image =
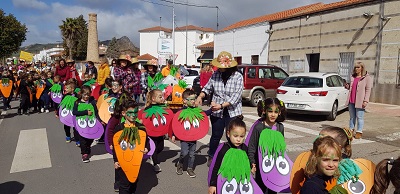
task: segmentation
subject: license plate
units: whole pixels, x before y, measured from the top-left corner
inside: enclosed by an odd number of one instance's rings
[[[287,108],[305,108],[305,105],[303,104],[299,104],[287,103],[286,106],[287,104]]]

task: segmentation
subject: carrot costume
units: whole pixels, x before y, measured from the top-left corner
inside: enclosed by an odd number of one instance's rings
[[[13,84],[12,80],[8,78],[2,78],[0,81],[0,90],[4,97],[8,98],[10,95],[12,90]]]
[[[114,149],[113,150],[114,161],[118,162],[124,174],[129,182],[133,183],[137,182],[137,179],[141,165],[143,156],[143,151],[148,143],[146,142],[147,136],[144,130],[144,126],[137,122],[134,124],[120,124],[114,129],[113,144]]]

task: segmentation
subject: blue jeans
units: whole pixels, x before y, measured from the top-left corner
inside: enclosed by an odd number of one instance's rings
[[[232,118],[229,115],[228,111],[225,109],[224,108],[223,118],[216,117],[211,115],[210,118],[211,123],[212,127],[212,134],[210,139],[208,155],[211,157],[213,157],[219,144],[222,137],[224,133],[224,129],[229,126],[228,125]]]
[[[134,94],[133,97],[136,103],[139,103],[140,98],[140,94]]]
[[[348,107],[350,115],[350,119],[349,124],[350,129],[355,129],[356,121],[357,119],[357,128],[356,132],[362,133],[363,128],[364,124],[364,117],[365,109],[361,108],[355,108],[355,104],[353,103],[349,103]]]
[[[196,141],[181,141],[181,152],[180,157],[178,162],[182,164],[183,164],[185,156],[189,154],[188,164],[188,168],[192,168],[193,169],[195,157],[196,143]]]

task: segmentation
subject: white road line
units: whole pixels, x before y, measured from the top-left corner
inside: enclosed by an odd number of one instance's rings
[[[290,132],[284,132],[285,139],[290,139],[301,138],[305,136],[298,135]]]
[[[49,149],[47,135],[45,127],[39,129],[21,130],[20,132],[18,141],[13,161],[11,167],[10,173],[20,172],[39,169],[48,168],[52,167],[51,162]]]
[[[392,141],[400,139],[400,132],[395,132],[397,133],[393,133],[384,135],[377,136],[378,139],[380,139],[388,141]]]
[[[104,153],[106,154],[96,155],[94,155],[90,157],[90,160],[93,161],[99,160],[110,159],[114,157],[110,154],[108,153]]]
[[[298,143],[300,144],[295,144],[287,145],[286,147],[286,151],[289,152],[295,152],[309,150],[312,148],[312,143]]]

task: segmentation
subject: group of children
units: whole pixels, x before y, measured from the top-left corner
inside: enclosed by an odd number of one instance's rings
[[[226,162],[231,153],[238,155],[245,153],[246,157],[240,165],[232,168],[248,170],[263,193],[277,193],[265,185],[261,173],[266,170],[264,166],[260,166],[260,154],[259,150],[261,134],[266,130],[278,131],[284,137],[284,127],[282,123],[285,119],[286,111],[284,103],[276,98],[269,98],[259,102],[257,108],[260,119],[252,128],[252,132],[246,137],[247,127],[241,119],[234,119],[230,122],[226,131],[227,142],[223,143],[214,158],[214,164],[210,166],[208,194],[222,193],[218,186],[218,176],[222,174],[227,167]],[[107,78],[103,87],[107,96],[117,99],[114,105],[114,111],[107,123],[102,122],[104,129],[109,128],[98,141],[102,142],[105,136],[112,151],[114,160],[115,175],[114,190],[123,193],[132,193],[136,191],[138,179],[131,181],[129,177],[121,167],[118,155],[115,150],[116,145],[122,145],[121,140],[115,142],[114,134],[125,130],[126,126],[133,126],[146,133],[149,139],[141,140],[141,144],[145,144],[144,149],[139,151],[143,154],[147,154],[150,150],[149,141],[154,142],[154,152],[151,157],[155,172],[161,172],[159,157],[164,148],[164,135],[148,134],[146,128],[149,126],[143,125],[141,114],[136,110],[140,107],[132,98],[123,91],[121,80],[115,80]],[[29,109],[33,108],[33,111],[48,112],[53,103],[50,99],[50,89],[53,84],[60,84],[63,89],[63,99],[68,96],[74,96],[78,98],[74,103],[72,114],[76,116],[94,116],[100,120],[96,102],[92,95],[92,88],[90,84],[81,86],[80,91],[76,90],[78,84],[76,80],[71,79],[62,84],[59,76],[52,76],[52,72],[22,72],[16,79],[7,71],[2,71],[2,78],[8,78],[15,81],[15,93],[20,95],[20,105],[18,109],[18,114],[29,114]],[[311,194],[328,193],[327,182],[340,176],[339,164],[344,159],[352,157],[351,142],[353,138],[351,131],[345,128],[333,127],[323,129],[313,143],[310,156],[304,169],[305,182],[298,192],[302,194]],[[400,194],[400,157],[396,159],[386,159],[377,164],[374,177],[374,183],[371,189],[372,194],[385,193],[391,181],[395,189],[394,193]],[[176,173],[182,176],[184,158],[189,155],[187,174],[192,178],[196,177],[194,170],[194,164],[196,145],[196,141],[190,141],[180,140],[181,146],[181,152],[176,164]],[[83,137],[73,128],[75,137],[71,137],[70,126],[64,125],[66,139],[68,143],[75,139],[76,143],[81,149],[82,161],[86,163],[90,161],[92,139]],[[146,102],[143,112],[155,106],[164,106],[165,102],[162,90],[154,89],[149,91],[146,97]],[[185,90],[182,94],[183,109],[196,107],[195,103],[196,95],[192,90]],[[83,110],[78,107],[81,103],[92,104],[94,110]],[[12,95],[8,98],[3,98],[4,108],[9,108]],[[43,87],[40,95],[36,95],[37,88]],[[177,139],[172,131],[171,139],[174,143]],[[59,115],[57,103],[52,106],[56,109],[56,115]],[[85,82],[90,82],[90,76],[86,76]],[[205,115],[209,115],[211,110],[207,110]],[[139,137],[132,137],[137,141]]]

